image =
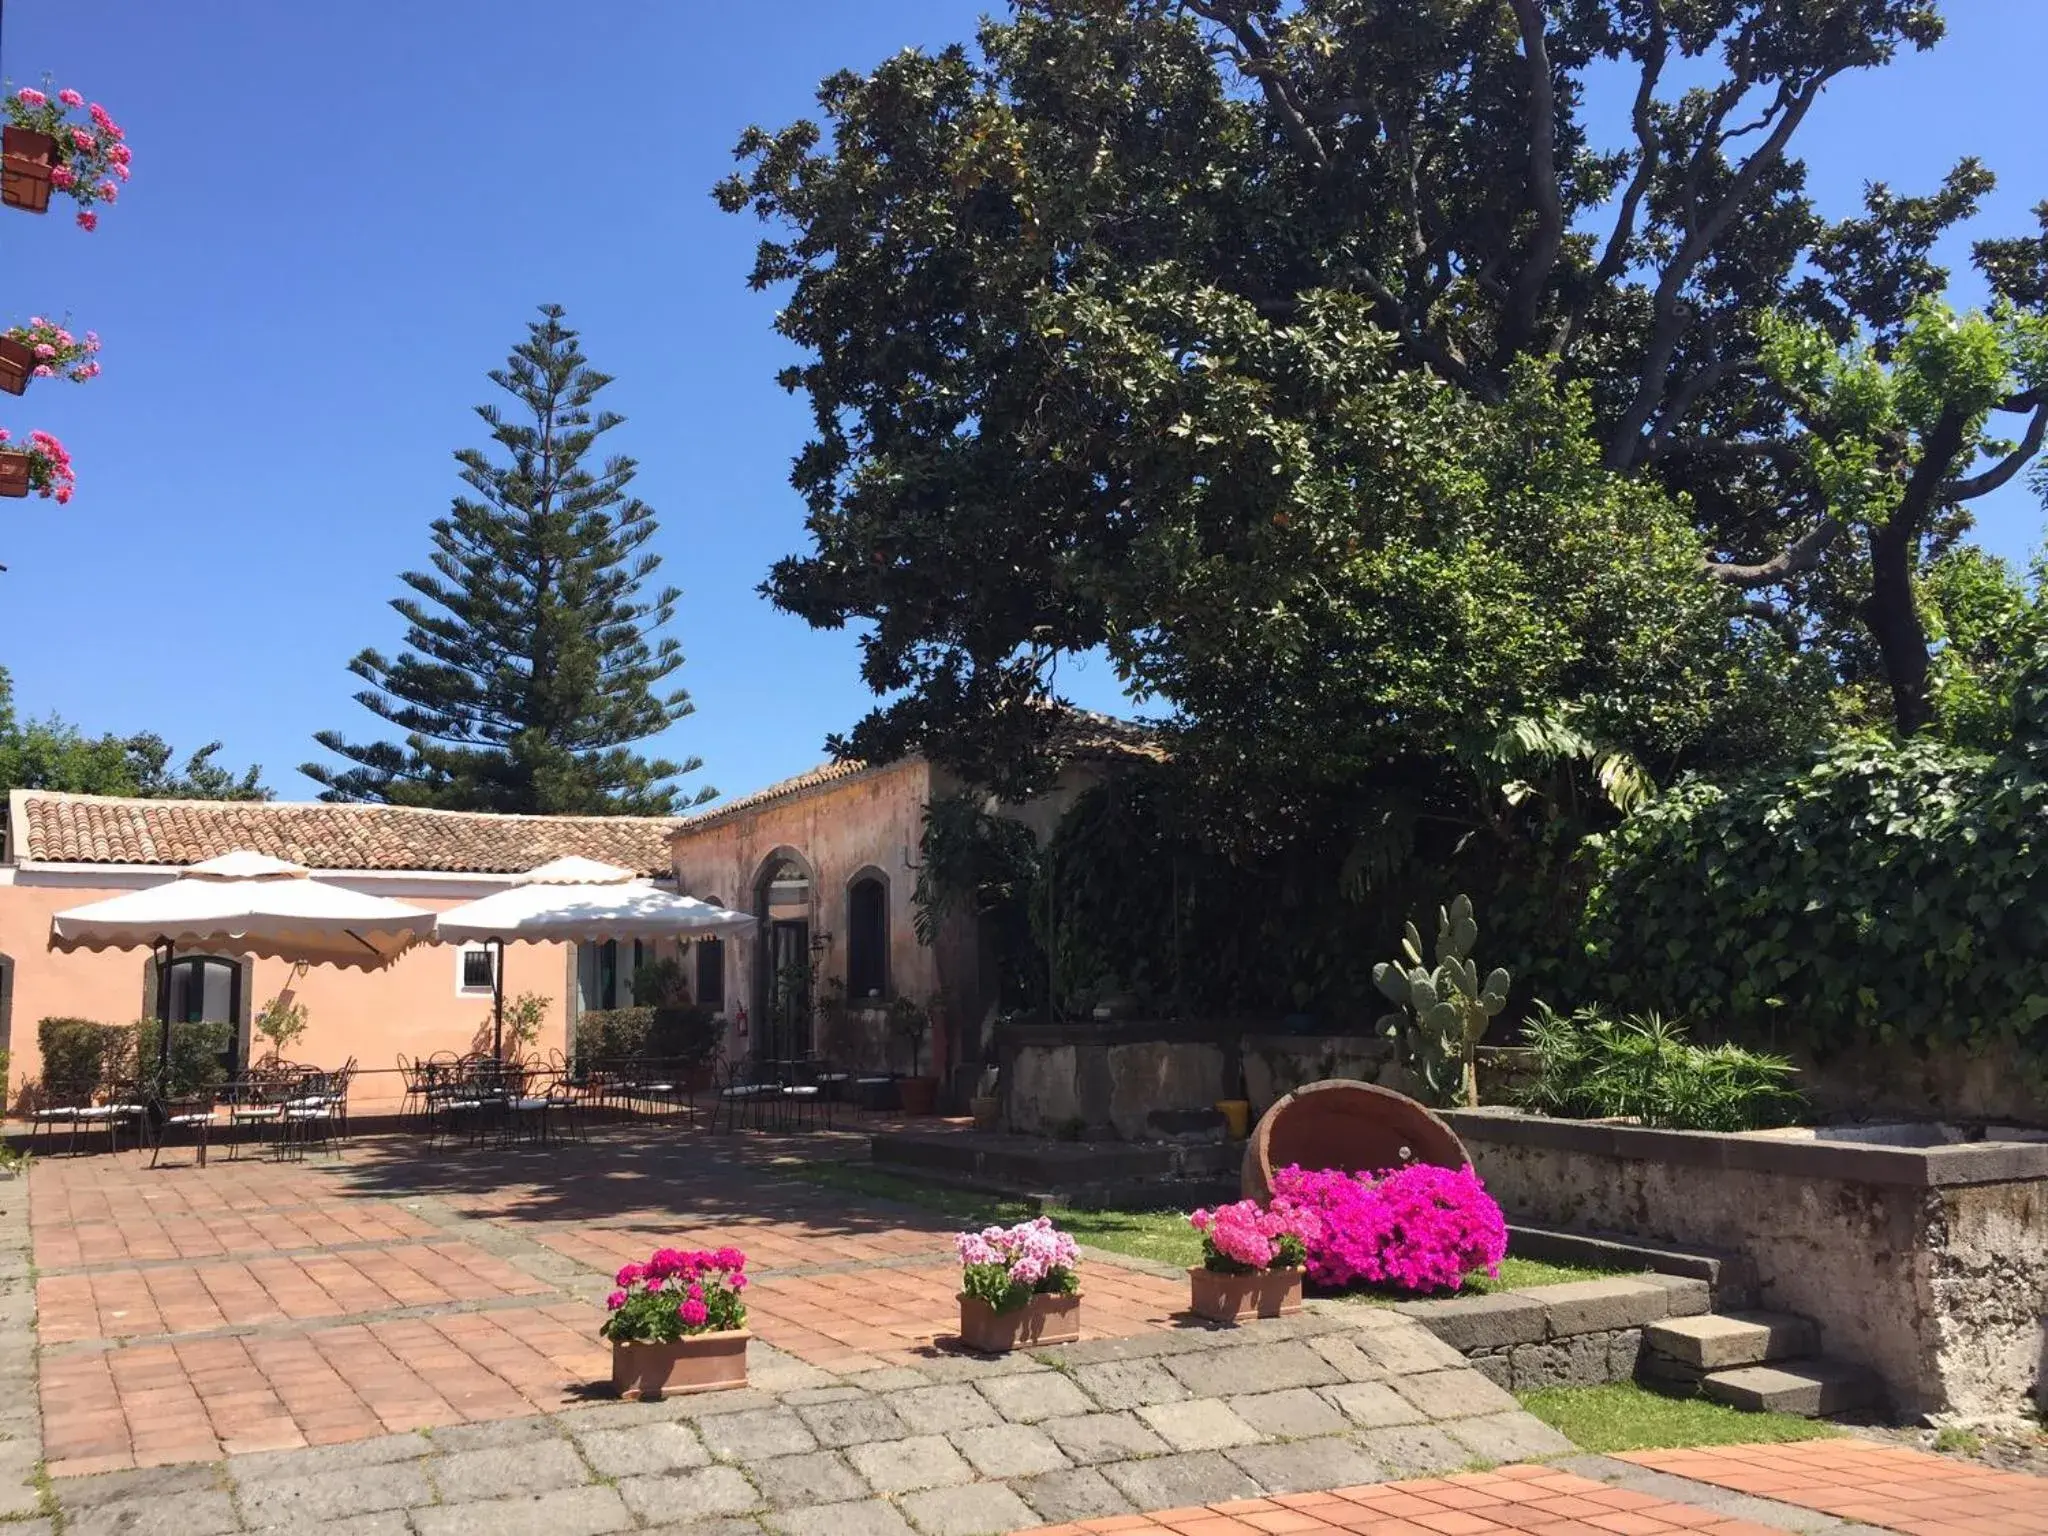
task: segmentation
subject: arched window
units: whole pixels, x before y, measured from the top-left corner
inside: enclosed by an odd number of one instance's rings
[[[856,1002],[885,1000],[889,990],[888,958],[889,945],[888,886],[885,878],[871,871],[856,878],[848,888],[846,980],[848,998]]]

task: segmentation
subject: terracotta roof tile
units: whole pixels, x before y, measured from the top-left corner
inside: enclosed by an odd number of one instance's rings
[[[678,823],[674,818],[533,816],[468,813],[356,804],[147,800],[17,790],[11,797],[13,857],[29,861],[184,865],[238,849],[248,849],[322,869],[517,873],[572,853],[652,874],[669,872],[668,836]]]
[[[674,824],[670,835],[697,831],[770,803],[799,796],[817,788],[855,778],[869,772],[869,765],[858,759],[823,764],[803,773],[718,805]]]

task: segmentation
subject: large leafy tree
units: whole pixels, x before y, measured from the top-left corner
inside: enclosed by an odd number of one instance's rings
[[[392,660],[366,648],[349,666],[370,685],[356,699],[403,733],[402,740],[353,744],[333,730],[315,738],[353,766],[307,765],[301,770],[324,787],[323,798],[516,813],[667,814],[689,801],[672,781],[701,767],[700,760],[647,759],[630,748],[692,712],[686,692],[665,686],[684,662],[677,640],[649,638],[672,619],[681,592],[667,587],[642,593],[661,562],[644,548],[658,528],[651,508],[630,494],[636,461],[618,454],[587,463],[599,438],[624,419],[593,404],[611,378],[589,366],[559,306],[547,305],[503,367],[488,375],[517,405],[510,416],[493,404],[478,407],[501,456],[466,448],[455,455],[469,490],[433,526],[432,570],[401,576],[410,593],[392,601],[407,623],[406,653]]]
[[[181,766],[174,768],[172,747],[155,733],[90,736],[58,717],[22,722],[14,709],[12,682],[5,669],[0,669],[0,795],[16,788],[134,797],[239,800],[268,800],[273,793],[260,784],[260,768],[253,766],[238,774],[214,761],[223,744],[212,742],[190,754]]]
[[[1477,547],[1443,488],[1466,465],[1489,496],[1505,494],[1490,441],[1538,399],[1567,401],[1593,453],[1577,491],[1618,511],[1680,496],[1697,546],[1680,572],[1662,533],[1632,543],[1626,510],[1604,536],[1513,554],[1532,589],[1593,582],[1632,564],[1708,671],[1772,633],[1853,684],[1872,682],[1906,731],[1929,720],[1928,646],[1917,591],[1926,564],[1968,527],[1968,504],[2021,471],[2042,445],[2048,390],[2027,361],[2026,326],[2048,306],[2048,202],[2041,234],[1978,242],[1974,259],[2001,305],[1996,317],[1943,322],[1999,330],[2002,367],[1945,365],[1932,325],[1949,276],[1929,254],[1992,185],[1974,160],[1922,195],[1872,186],[1855,216],[1830,222],[1813,206],[1792,144],[1829,81],[1939,40],[1942,21],[1922,0],[1022,0],[979,43],[831,77],[819,92],[826,123],[747,132],[720,200],[770,221],[751,281],[788,290],[776,324],[806,355],[783,379],[811,401],[816,433],[795,464],[815,547],[775,567],[771,597],[816,625],[861,624],[866,681],[887,700],[838,745],[871,756],[921,747],[978,769],[1022,763],[1042,743],[1059,659],[1106,646],[1135,686],[1163,695],[1191,729],[1250,758],[1289,752],[1283,716],[1319,735],[1359,706],[1399,732],[1469,685],[1461,651],[1419,656],[1394,613],[1458,601],[1454,565]],[[1432,436],[1432,466],[1345,450],[1353,413],[1429,418],[1457,399],[1481,413]],[[1831,406],[1815,340],[1864,369],[1911,380],[1886,424]],[[1634,84],[1627,140],[1595,144],[1582,110],[1588,74],[1616,65]],[[1341,353],[1355,349],[1434,386],[1434,397],[1345,386]],[[1831,468],[1846,433],[1862,435],[1869,480],[1852,504]],[[1597,681],[1563,674],[1524,690],[1576,708]],[[1450,554],[1434,588],[1401,568],[1414,546]],[[1710,646],[1674,616],[1712,611],[1724,637]],[[1397,474],[1410,494],[1398,516],[1382,498]],[[1526,707],[1511,691],[1478,699],[1483,709]],[[1469,586],[1468,604],[1522,600]]]

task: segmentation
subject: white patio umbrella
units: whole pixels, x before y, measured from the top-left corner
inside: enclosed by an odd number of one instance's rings
[[[494,1054],[502,1055],[503,949],[507,942],[599,942],[621,938],[674,938],[684,940],[745,934],[756,926],[756,917],[661,888],[627,869],[572,855],[537,867],[512,886],[440,913],[435,924],[434,941],[445,943],[480,942],[494,946]]]
[[[379,969],[432,931],[431,911],[315,880],[303,866],[240,849],[188,867],[175,880],[57,913],[52,917],[50,947],[62,951],[150,946],[158,951],[158,1010],[162,1058],[168,1062],[170,967],[178,946],[219,947],[290,961]]]

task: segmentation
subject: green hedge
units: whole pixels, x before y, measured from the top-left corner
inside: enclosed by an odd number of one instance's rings
[[[232,1026],[224,1022],[177,1023],[173,1026],[168,1074],[160,1069],[158,1026],[154,1020],[117,1025],[76,1018],[46,1018],[37,1025],[45,1094],[53,1100],[89,1098],[95,1093],[139,1082],[144,1090],[174,1095],[216,1088],[227,1078],[222,1058],[230,1048]]]
[[[101,1088],[134,1078],[136,1057],[134,1026],[111,1025],[81,1018],[53,1017],[40,1020],[37,1027],[42,1086],[45,1096],[54,1102],[88,1098]]]
[[[2048,787],[2024,746],[1995,756],[1922,740],[1896,743],[1859,737],[1826,750],[1792,770],[1727,787],[1687,784],[1662,797],[1606,839],[1584,924],[1594,995],[1615,1008],[1680,1014],[1713,1034],[1806,1048],[1823,1055],[1877,1037],[1933,1046],[2004,1043],[2048,1053]]]
[[[682,1008],[633,1007],[586,1011],[577,1018],[574,1047],[579,1062],[640,1056],[669,1060],[704,1061],[715,1055],[723,1037],[723,1027],[714,1011],[701,1005]]]

